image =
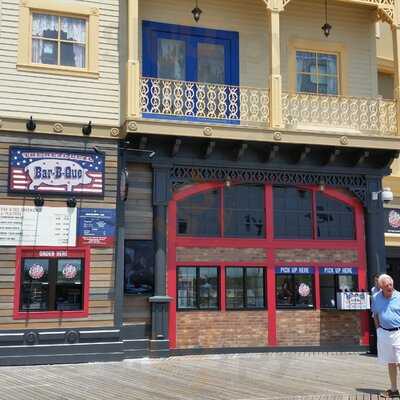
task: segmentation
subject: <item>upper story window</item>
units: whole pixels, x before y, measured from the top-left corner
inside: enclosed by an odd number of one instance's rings
[[[274,237],[277,239],[314,239],[337,240],[355,240],[355,218],[354,209],[346,203],[320,192],[313,193],[313,191],[294,187],[280,187],[278,186],[273,188],[274,219]]]
[[[233,185],[228,187],[220,187],[198,192],[182,199],[177,202],[177,215],[176,228],[178,236],[225,238],[244,238],[261,239],[266,237],[266,210],[269,204],[273,204],[273,223],[274,239],[311,240],[356,240],[356,206],[344,200],[336,198],[333,194],[319,191],[314,188],[308,188],[289,186],[273,186],[272,195],[266,193],[265,186],[259,185]]]
[[[86,60],[87,34],[87,23],[86,19],[61,16],[37,13],[32,13],[32,63],[37,64],[59,65],[80,68],[85,68],[87,64]]]
[[[338,95],[340,91],[339,66],[339,58],[338,54],[312,51],[308,51],[296,50],[296,82],[297,92],[302,92],[320,94]]]
[[[220,190],[216,189],[209,191],[199,193],[180,201],[177,208],[177,235],[200,236],[220,236]]]
[[[313,234],[312,223],[312,192],[310,191],[293,187],[274,187],[273,191],[274,195],[274,216],[275,238],[282,239],[311,239]]]
[[[19,40],[17,69],[23,70],[54,74],[63,74],[88,77],[98,77],[98,62],[99,10],[93,7],[86,6],[79,2],[65,3],[53,0],[27,0],[21,3]]]
[[[220,237],[222,231],[224,237],[260,238],[265,237],[265,225],[264,186],[239,185],[230,187],[215,189],[195,194],[182,200],[177,203],[177,235],[184,236]]]
[[[250,186],[241,185],[237,186],[233,186],[224,189],[224,237],[265,237],[264,199],[264,187],[260,186]]]
[[[337,239],[346,239],[351,240],[355,239],[355,228],[354,211],[352,207],[337,200],[329,197],[317,191],[316,196],[317,228],[317,237],[320,239],[328,239],[332,240]]]

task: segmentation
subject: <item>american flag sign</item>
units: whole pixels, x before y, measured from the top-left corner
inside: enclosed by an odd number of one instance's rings
[[[40,193],[47,194],[54,193],[97,195],[103,195],[104,187],[104,177],[105,157],[103,153],[97,152],[84,152],[36,148],[11,147],[9,153],[9,191],[23,193]]]

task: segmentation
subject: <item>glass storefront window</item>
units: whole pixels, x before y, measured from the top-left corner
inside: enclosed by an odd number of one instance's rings
[[[265,302],[264,287],[265,277],[263,268],[258,268],[246,267],[242,268],[236,267],[228,267],[226,270],[226,305],[227,309],[250,309],[265,308]]]
[[[343,291],[357,291],[358,286],[358,282],[357,275],[333,274],[320,274],[320,308],[336,308],[336,293]]]
[[[313,278],[313,274],[276,274],[276,302],[277,308],[314,308],[314,303]]]
[[[178,267],[177,272],[177,310],[194,309],[202,309],[206,310],[219,308],[219,297],[218,292],[219,284],[218,267]]]
[[[76,259],[70,258],[65,259],[57,258],[24,258],[22,262],[23,268],[21,287],[21,292],[20,311],[74,311],[83,309],[83,259],[77,258]]]

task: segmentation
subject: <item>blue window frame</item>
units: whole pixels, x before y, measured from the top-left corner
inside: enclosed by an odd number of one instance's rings
[[[143,21],[143,77],[179,80],[193,82],[200,82],[229,85],[239,85],[239,36],[238,32],[209,29],[169,24],[147,21]],[[144,117],[158,118],[179,119],[210,122],[209,118],[171,116],[165,115],[156,115],[152,113],[144,113]],[[239,123],[235,120],[228,121],[224,119],[217,122]]]

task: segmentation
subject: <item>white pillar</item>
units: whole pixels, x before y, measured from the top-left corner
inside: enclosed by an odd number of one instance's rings
[[[280,12],[283,11],[283,0],[270,0],[268,7],[269,18],[268,23],[269,33],[268,37],[269,43],[269,79],[270,101],[270,128],[282,128],[283,124],[282,119],[282,79],[280,65]]]
[[[140,117],[139,95],[140,91],[140,67],[139,44],[139,0],[128,0],[128,51],[127,74],[127,119],[134,119]]]

